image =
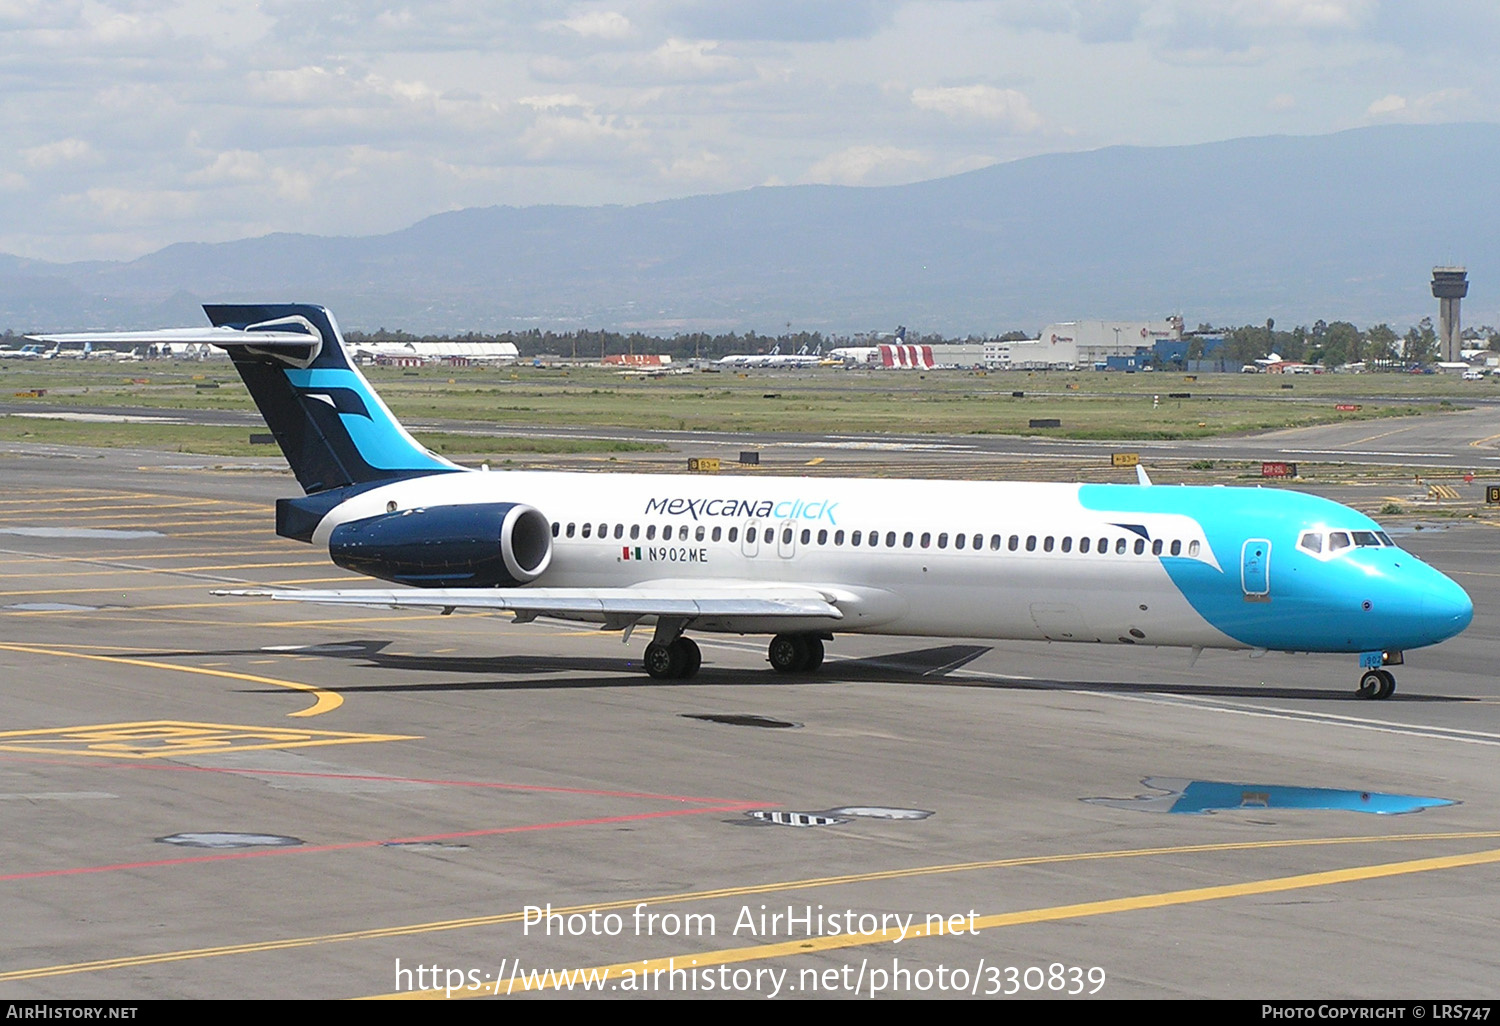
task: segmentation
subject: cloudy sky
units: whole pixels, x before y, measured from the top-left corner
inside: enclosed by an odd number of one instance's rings
[[[283,230],[359,236],[399,229],[429,214],[468,206],[633,203],[770,184],[885,185],[931,178],[1036,154],[1122,144],[1177,145],[1259,134],[1318,134],[1391,121],[1500,121],[1500,5],[1490,0],[654,0],[611,3],[507,0],[0,0],[0,252],[51,260],[133,257],[178,240],[217,241]]]

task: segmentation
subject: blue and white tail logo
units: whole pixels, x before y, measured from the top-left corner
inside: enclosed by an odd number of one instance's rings
[[[463,469],[423,447],[399,423],[357,368],[349,362],[337,324],[325,307],[306,304],[263,304],[259,305],[208,305],[203,308],[214,326],[245,333],[238,341],[231,333],[214,342],[226,348],[306,493]]]

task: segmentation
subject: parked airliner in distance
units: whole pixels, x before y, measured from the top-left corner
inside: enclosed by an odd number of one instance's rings
[[[1327,499],[1275,488],[1152,486],[1143,472],[1135,485],[886,480],[468,471],[425,449],[406,432],[352,363],[331,313],[315,304],[206,305],[212,328],[110,334],[111,342],[191,341],[226,348],[306,494],[276,502],[276,533],[327,549],[338,566],[402,586],[396,589],[238,591],[229,593],[333,604],[511,611],[518,623],[543,617],[598,624],[608,630],[652,629],[643,662],[652,678],[687,678],[698,670],[702,654],[688,631],[770,635],[769,662],[779,672],[815,671],[836,632],[1187,647],[1356,654],[1359,660],[1358,696],[1389,698],[1405,650],[1436,644],[1463,631],[1473,618],[1470,598],[1456,583],[1401,548],[1369,517]],[[77,341],[100,336],[70,335],[45,341]]]

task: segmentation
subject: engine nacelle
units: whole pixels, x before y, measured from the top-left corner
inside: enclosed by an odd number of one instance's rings
[[[550,523],[537,509],[513,502],[414,508],[347,522],[335,528],[329,538],[330,559],[341,568],[392,582],[423,587],[487,587],[526,584],[538,578],[548,567],[552,552]]]

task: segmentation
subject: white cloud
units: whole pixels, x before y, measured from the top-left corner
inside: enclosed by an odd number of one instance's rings
[[[911,96],[913,104],[921,109],[934,111],[956,118],[975,118],[1002,123],[1015,132],[1032,132],[1042,128],[1042,119],[1032,108],[1028,98],[1018,90],[997,88],[989,85],[978,84],[970,86],[914,89]]]
[[[75,138],[68,138],[51,143],[24,149],[22,155],[28,165],[35,168],[45,168],[64,163],[71,163],[90,159],[97,155],[89,142]]]
[[[930,158],[921,151],[890,146],[860,145],[850,147],[825,157],[811,166],[804,177],[805,182],[821,184],[860,185],[894,184],[913,180],[930,166]]]
[[[663,178],[671,181],[697,185],[732,186],[740,176],[730,160],[719,154],[704,150],[693,154],[677,157],[669,162],[658,161],[657,165]]]
[[[1388,120],[1408,122],[1424,122],[1449,120],[1472,100],[1472,90],[1449,88],[1408,98],[1398,94],[1389,94],[1371,103],[1365,110],[1366,117],[1376,120]]]
[[[745,73],[740,63],[733,58],[714,53],[718,44],[712,41],[671,38],[636,64],[637,68],[656,80],[681,81],[701,81],[737,77]]]
[[[211,165],[185,175],[185,181],[191,184],[210,186],[227,183],[242,183],[262,180],[266,174],[266,161],[261,154],[245,150],[234,150],[218,153]]]
[[[551,24],[569,30],[580,36],[609,40],[619,40],[629,38],[637,33],[627,16],[614,11],[594,10],[580,13]]]
[[[60,197],[61,203],[83,217],[97,220],[101,228],[121,228],[148,225],[163,220],[176,220],[193,215],[201,208],[202,196],[192,192],[168,189],[132,189],[117,187],[90,188],[81,194],[71,194]]]
[[[596,160],[622,156],[637,149],[647,135],[641,125],[634,119],[602,114],[590,104],[573,94],[522,97],[517,103],[534,109],[536,115],[530,126],[521,133],[519,141],[527,157],[534,161],[579,159]]]

